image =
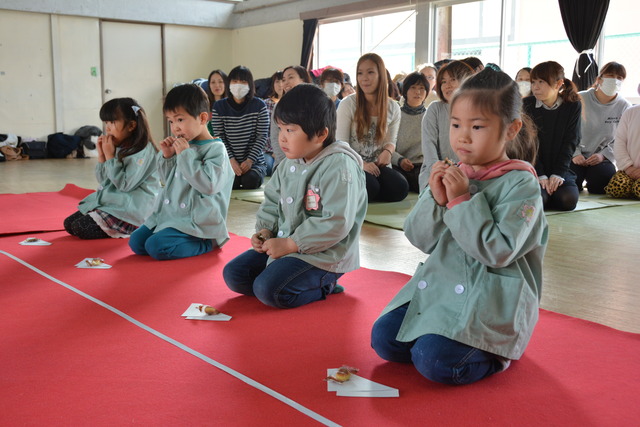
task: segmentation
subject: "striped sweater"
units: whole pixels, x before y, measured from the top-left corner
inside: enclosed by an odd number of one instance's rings
[[[242,104],[236,104],[230,97],[214,102],[211,121],[215,136],[220,138],[225,145],[230,159],[234,157],[239,164],[248,159],[252,160],[254,169],[264,167],[265,163],[263,152],[267,139],[269,128],[269,114],[265,104],[260,98],[254,98]]]

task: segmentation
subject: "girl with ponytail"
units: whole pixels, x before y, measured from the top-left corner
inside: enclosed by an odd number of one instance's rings
[[[575,173],[571,170],[570,165],[580,139],[581,113],[582,108],[577,89],[573,82],[565,77],[563,67],[553,60],[536,65],[531,72],[531,88],[534,96],[523,100],[523,109],[532,119],[538,130],[538,156],[535,164],[545,208],[563,211],[570,211],[576,208],[579,194]]]
[[[115,98],[105,103],[100,110],[100,119],[104,122],[105,132],[97,140],[98,160],[95,172],[99,185],[98,190],[81,201],[76,212],[64,220],[64,227],[67,232],[82,239],[88,239],[129,237],[131,233],[137,229],[152,212],[155,198],[159,190],[159,181],[156,172],[157,166],[156,159],[157,149],[152,141],[146,114],[143,108],[133,98]]]

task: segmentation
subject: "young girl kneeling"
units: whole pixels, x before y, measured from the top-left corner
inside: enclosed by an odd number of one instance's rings
[[[276,106],[274,117],[279,129],[279,145],[286,157],[265,187],[264,193],[265,199],[257,214],[256,233],[250,238],[253,249],[241,254],[226,265],[223,272],[224,280],[230,289],[239,293],[256,297],[264,304],[279,308],[292,308],[323,299],[328,295],[342,290],[337,281],[342,274],[359,268],[359,235],[367,207],[366,187],[361,157],[344,141],[335,141],[336,112],[334,104],[321,89],[309,84],[300,84],[286,93]]]
[[[519,160],[510,160],[507,152],[533,152],[535,131],[522,132],[521,99],[517,84],[504,73],[486,69],[465,82],[451,101],[450,144],[461,162],[456,166],[441,160],[435,163],[430,173],[429,184],[405,222],[405,233],[412,244],[430,255],[413,276],[383,311],[372,329],[372,346],[382,358],[390,361],[412,363],[421,374],[432,381],[450,384],[469,384],[506,369],[512,359],[519,359],[529,341],[538,318],[538,310],[542,281],[542,262],[548,238],[548,232],[536,173],[530,163]],[[528,147],[511,147],[526,142]]]
[[[152,212],[154,200],[161,186],[157,174],[156,148],[151,139],[149,128],[145,112],[133,98],[116,98],[105,103],[100,110],[100,118],[105,124],[105,134],[100,136],[97,141],[98,159],[95,172],[99,185],[98,190],[81,201],[76,212],[64,220],[64,227],[67,232],[82,239],[117,238],[126,238],[137,229]]]

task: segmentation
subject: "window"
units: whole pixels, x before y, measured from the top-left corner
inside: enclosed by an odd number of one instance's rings
[[[333,64],[354,77],[357,60],[363,53],[374,52],[382,56],[391,74],[414,71],[417,48],[432,62],[444,59],[462,59],[469,56],[478,56],[485,64],[492,61],[513,77],[522,67],[532,67],[541,62],[552,60],[564,66],[566,78],[571,79],[578,55],[570,43],[565,31],[557,0],[443,0],[430,2],[427,13],[416,14],[415,10],[382,14],[337,22],[322,23],[319,28],[317,42],[317,68]],[[640,57],[634,54],[640,41],[636,15],[632,12],[637,10],[637,0],[611,0],[602,36],[595,50],[597,63],[601,66],[610,61],[621,62],[627,68],[627,77],[622,89],[622,95],[634,102],[640,101],[637,91],[640,80]],[[416,26],[428,27],[429,40],[416,40]]]
[[[401,72],[410,72],[414,70],[415,64],[415,11],[409,10],[337,22],[321,24],[318,29],[317,44],[317,58],[316,69],[330,65],[339,68],[350,75],[355,84],[357,61],[362,54],[370,52],[376,53],[382,57],[388,70],[392,76]]]
[[[640,58],[637,54],[637,48],[640,44],[640,33],[637,21],[637,0],[617,0],[611,2],[603,30],[598,51],[602,53],[598,62],[599,68],[608,62],[615,61],[624,65],[628,75],[622,86],[621,95],[631,101],[636,103],[640,102],[640,97],[638,93],[640,81]]]

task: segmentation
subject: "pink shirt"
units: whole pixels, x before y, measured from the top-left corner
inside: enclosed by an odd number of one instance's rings
[[[640,105],[636,105],[626,110],[623,114],[617,127],[614,145],[614,156],[618,170],[624,170],[631,166],[640,167]]]

